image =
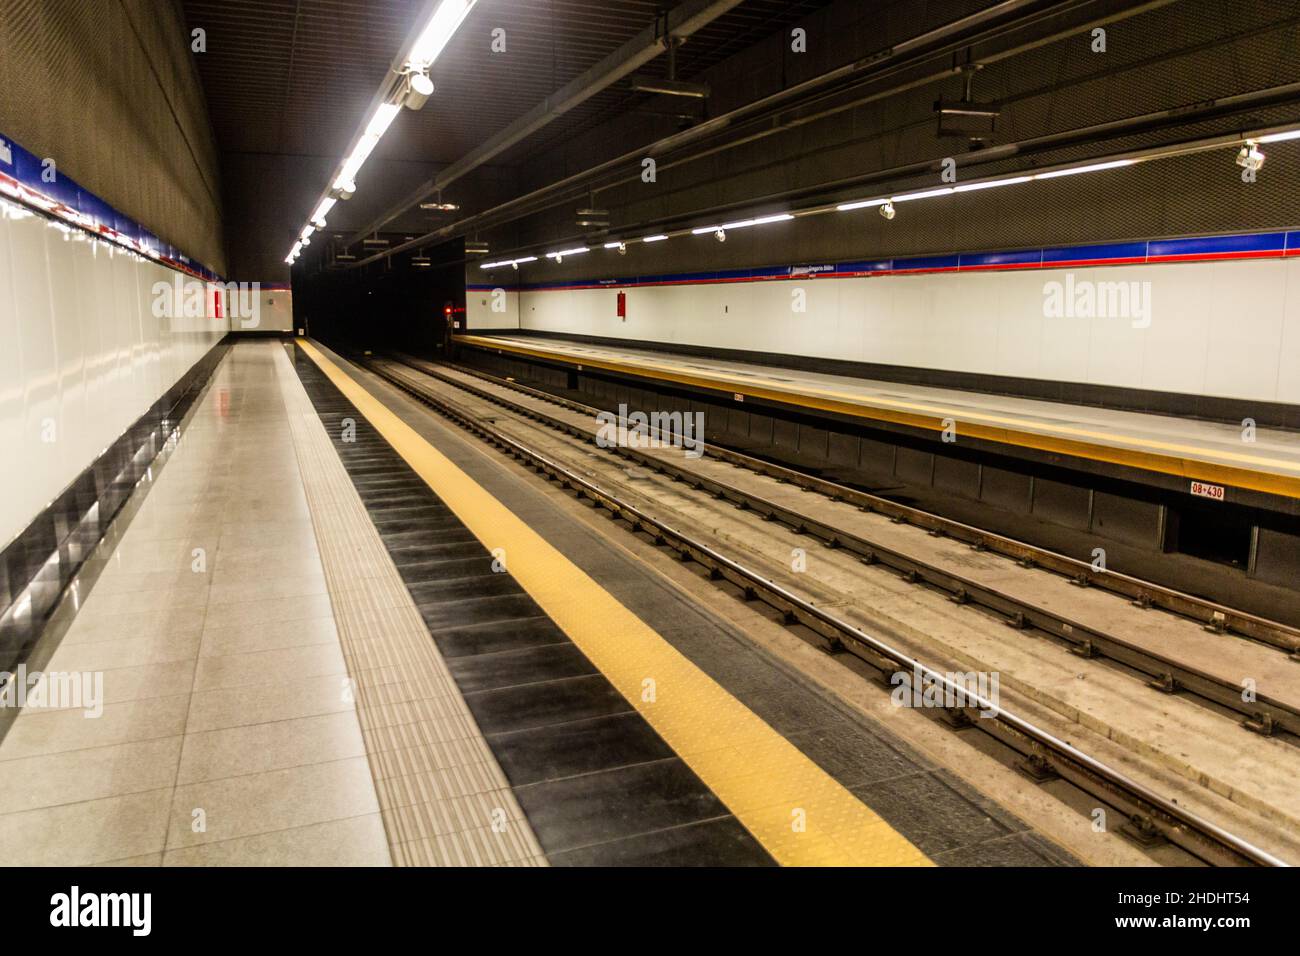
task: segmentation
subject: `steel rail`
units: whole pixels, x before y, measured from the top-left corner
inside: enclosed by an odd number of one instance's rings
[[[751,492],[700,474],[685,466],[621,443],[604,449],[747,511],[759,514],[766,521],[779,521],[799,534],[813,535],[829,547],[848,551],[867,564],[881,564],[900,573],[910,583],[923,583],[943,591],[958,604],[974,603],[1004,616],[1006,623],[1019,629],[1035,627],[1067,643],[1073,653],[1086,658],[1102,657],[1119,662],[1149,677],[1149,686],[1166,693],[1185,691],[1242,715],[1242,727],[1266,736],[1280,729],[1300,735],[1300,710],[1258,692],[1249,702],[1243,699],[1243,688],[1167,655],[1155,653],[1077,618],[1042,607],[975,579],[853,533]],[[594,432],[450,377],[425,361],[406,356],[396,360],[402,365],[586,443],[598,443]],[[1072,560],[1028,545],[1021,545],[1031,556],[1016,559],[1023,566],[1044,566],[1042,555]],[[600,410],[566,399],[559,399],[572,410],[593,416]],[[748,467],[757,460],[732,452],[735,466]],[[776,465],[782,474],[775,480],[794,483],[788,476],[800,474]],[[943,523],[929,529],[935,536],[948,534]],[[499,387],[524,390],[516,383],[493,382]],[[993,550],[981,539],[973,544],[980,550]],[[906,523],[905,515],[889,515],[895,523]],[[850,490],[835,485],[837,492]]]
[[[1215,632],[1230,632],[1279,649],[1300,658],[1300,629],[1123,573],[1093,568],[1093,564],[989,531],[717,445],[709,445],[709,453],[719,459],[754,472],[891,518],[1005,557],[1067,577],[1079,587],[1095,586],[1119,595],[1144,608],[1156,607],[1195,621]],[[581,414],[596,415],[601,409],[455,363],[449,367],[460,373]],[[431,364],[404,355],[399,360],[422,372],[439,375]]]
[[[363,359],[360,365],[488,443],[631,526],[653,537],[657,544],[673,549],[683,561],[692,560],[707,568],[713,580],[726,580],[743,591],[747,600],[760,600],[782,614],[786,625],[801,624],[877,668],[886,682],[902,671],[917,675],[956,704],[944,709],[951,723],[981,730],[1019,754],[1043,776],[1059,776],[1127,815],[1131,833],[1166,839],[1201,860],[1216,865],[1289,866],[1285,861],[1167,798],[1029,721],[1004,709],[902,651],[791,592],[708,545],[640,509],[483,421],[480,417],[387,367],[388,363]]]

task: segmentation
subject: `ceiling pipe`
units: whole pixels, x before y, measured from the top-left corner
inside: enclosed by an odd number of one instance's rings
[[[543,100],[538,105],[408,194],[350,236],[348,244],[376,231],[435,192],[445,189],[454,182],[551,123],[556,119],[627,76],[740,4],[744,0],[688,0],[668,13],[664,19],[645,29],[580,76]]]

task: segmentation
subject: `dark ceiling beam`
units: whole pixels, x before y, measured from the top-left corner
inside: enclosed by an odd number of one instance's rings
[[[404,212],[543,128],[556,119],[635,71],[667,50],[671,42],[683,40],[740,4],[744,0],[688,0],[668,12],[666,25],[658,23],[649,26],[587,71],[544,99],[527,113],[388,208],[347,240],[349,246],[376,232]]]

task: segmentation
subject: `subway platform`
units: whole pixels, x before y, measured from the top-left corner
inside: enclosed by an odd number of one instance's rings
[[[0,837],[13,864],[276,865],[1067,865],[1070,855],[914,749],[882,724],[843,706],[744,636],[726,617],[692,601],[606,536],[568,517],[526,471],[470,442],[410,400],[315,343],[246,339],[230,348],[182,429],[69,590],[68,625],[45,671],[95,675],[103,689],[94,706],[27,706],[0,741]]]
[[[1186,415],[1158,414],[858,377],[787,366],[774,367],[674,350],[671,346],[650,349],[572,339],[496,333],[455,335],[456,342],[470,348],[544,360],[564,367],[595,370],[732,395],[739,401],[749,398],[880,425],[895,425],[936,432],[946,429],[1010,453],[1038,452],[1102,466],[1111,465],[1147,473],[1222,485],[1290,499],[1300,498],[1300,436],[1292,429],[1266,427],[1250,428],[1243,439],[1243,425],[1201,420]]]

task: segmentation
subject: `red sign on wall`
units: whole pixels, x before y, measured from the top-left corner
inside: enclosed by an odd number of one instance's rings
[[[626,293],[622,291],[617,293],[617,314],[619,318],[626,319]]]

